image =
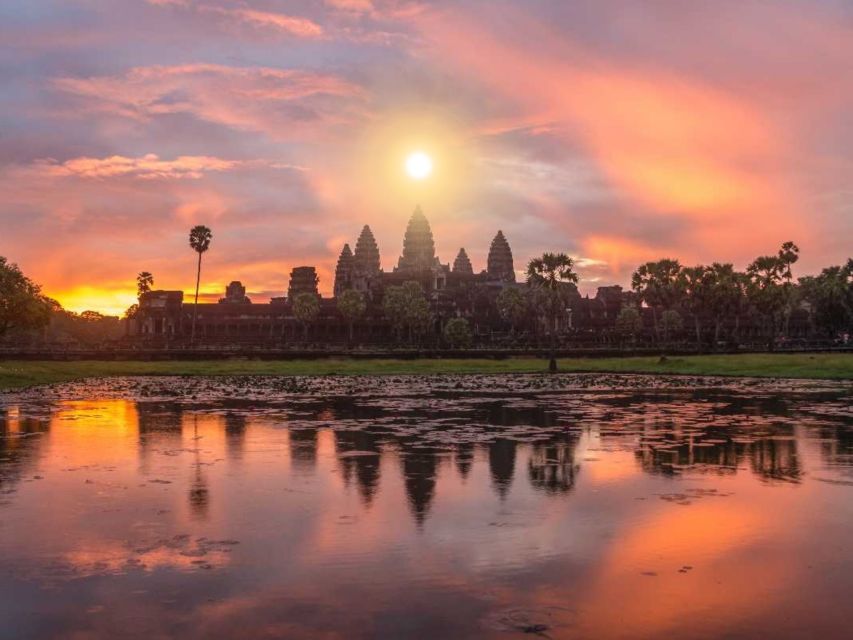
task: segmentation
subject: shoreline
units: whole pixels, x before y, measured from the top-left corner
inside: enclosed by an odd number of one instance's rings
[[[547,359],[520,357],[501,359],[380,359],[370,360],[345,358],[321,360],[200,360],[140,361],[91,360],[74,361],[0,360],[0,392],[85,379],[122,376],[207,376],[252,375],[275,376],[497,374],[547,373]],[[560,373],[611,373],[667,375],[705,375],[709,376],[844,380],[853,380],[853,353],[821,353],[773,354],[758,354],[669,356],[664,360],[654,356],[610,358],[559,358],[558,363]]]

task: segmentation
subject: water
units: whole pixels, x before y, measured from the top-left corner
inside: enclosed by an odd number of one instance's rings
[[[8,395],[0,400],[0,632],[3,638],[274,638],[773,638],[851,637],[853,581],[853,384],[589,375],[488,377],[129,379],[71,384]]]

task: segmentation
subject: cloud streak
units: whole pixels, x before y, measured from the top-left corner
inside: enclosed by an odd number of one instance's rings
[[[112,114],[143,122],[159,117],[180,114],[189,114],[201,120],[243,130],[261,131],[276,137],[297,136],[308,131],[317,132],[323,127],[348,122],[361,116],[365,94],[357,85],[333,74],[267,67],[237,67],[218,64],[193,63],[189,64],[136,67],[121,75],[55,78],[53,84],[59,91],[80,97],[87,110]]]
[[[205,156],[182,156],[172,160],[162,160],[155,154],[148,154],[138,158],[132,158],[121,156],[112,156],[105,158],[79,157],[60,162],[53,160],[43,160],[35,163],[34,169],[48,176],[73,176],[93,179],[97,179],[129,176],[145,180],[164,179],[199,179],[208,171],[227,171],[239,166],[240,162]]]

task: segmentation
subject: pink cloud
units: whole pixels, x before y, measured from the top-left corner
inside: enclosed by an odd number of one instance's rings
[[[369,12],[373,10],[374,6],[372,0],[326,0],[326,4],[333,8],[345,11],[358,12]]]
[[[258,27],[270,28],[293,36],[305,38],[317,38],[322,36],[324,32],[323,27],[317,23],[305,18],[297,17],[279,13],[258,10],[247,8],[239,8],[233,9],[221,7],[213,7],[203,6],[201,10],[213,12],[245,22]]]
[[[34,166],[36,170],[50,176],[74,176],[86,178],[107,178],[128,176],[143,179],[199,179],[207,171],[228,171],[238,166],[240,162],[205,156],[180,156],[173,160],[162,160],[155,154],[148,154],[138,158],[131,158],[117,155],[104,158],[78,157],[60,163],[52,159],[37,161]]]
[[[629,64],[604,57],[520,9],[502,5],[504,24],[513,24],[511,34],[456,6],[421,13],[415,21],[426,44],[422,55],[438,56],[437,65],[452,66],[504,107],[496,121],[481,119],[479,125],[485,133],[547,129],[553,140],[591,159],[608,182],[614,202],[634,207],[650,218],[675,216],[686,225],[661,248],[659,240],[611,230],[605,240],[564,206],[561,225],[567,235],[593,259],[609,259],[624,268],[637,257],[668,251],[686,260],[726,259],[744,262],[757,252],[768,251],[790,237],[809,245],[817,232],[803,214],[811,204],[795,175],[803,154],[788,120],[783,122],[762,103],[704,78],[649,64]],[[530,201],[549,201],[540,194],[528,193]]]
[[[333,74],[265,67],[234,67],[225,65],[196,63],[170,66],[135,67],[120,75],[84,77],[62,77],[54,80],[54,86],[64,92],[78,96],[90,110],[109,113],[143,122],[159,116],[174,114],[190,114],[200,119],[238,129],[263,131],[276,137],[290,137],[321,132],[324,126],[345,123],[364,116],[365,94],[360,87]]]

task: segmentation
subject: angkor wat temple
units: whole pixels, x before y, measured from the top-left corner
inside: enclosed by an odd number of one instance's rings
[[[510,326],[498,313],[495,299],[506,287],[527,288],[527,283],[518,283],[511,246],[503,233],[498,230],[491,242],[485,269],[477,274],[464,248],[460,248],[452,264],[442,262],[436,255],[433,235],[428,220],[418,206],[408,222],[399,259],[391,271],[382,270],[378,246],[370,227],[365,225],[355,243],[355,250],[345,243],[337,262],[332,298],[323,298],[318,291],[319,280],[314,266],[297,266],[292,271],[286,296],[272,298],[269,303],[253,303],[246,295],[246,288],[238,281],[230,283],[218,303],[199,303],[197,312],[196,339],[197,344],[243,342],[280,344],[309,342],[314,343],[343,344],[349,342],[349,326],[337,309],[336,299],[342,292],[351,289],[361,292],[367,303],[366,313],[353,327],[353,341],[359,344],[383,344],[394,340],[394,331],[383,314],[382,299],[387,287],[415,280],[420,284],[430,305],[434,335],[438,336],[445,322],[452,317],[465,317],[469,322],[476,340],[483,341],[509,334]],[[155,343],[186,340],[190,334],[194,304],[180,291],[154,290],[141,295],[137,316],[128,323],[128,336],[136,340]],[[572,289],[564,326],[579,331],[593,331],[612,326],[623,304],[634,295],[618,286],[600,287],[594,298],[582,297],[572,284]],[[293,301],[302,293],[316,295],[320,303],[319,315],[306,328],[293,314]],[[515,328],[521,333],[536,331],[538,319],[532,317],[528,326]]]

